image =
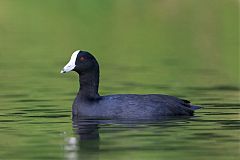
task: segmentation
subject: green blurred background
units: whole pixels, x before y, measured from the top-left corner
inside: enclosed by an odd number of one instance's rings
[[[74,0],[70,1],[64,0],[50,0],[46,1],[34,0],[0,0],[0,64],[1,82],[6,82],[4,86],[13,79],[26,84],[28,81],[27,76],[36,76],[35,82],[45,74],[47,74],[51,77],[58,77],[59,71],[69,59],[72,52],[78,49],[90,51],[98,58],[102,71],[102,86],[106,86],[113,81],[119,79],[137,82],[145,83],[146,79],[150,79],[151,83],[179,85],[182,86],[239,85],[239,16],[238,12],[239,0],[133,0]],[[142,70],[149,69],[145,76],[137,74],[126,72],[130,67]],[[66,81],[62,78],[58,80],[50,79],[55,82],[51,84],[57,87]],[[68,87],[77,87],[69,85]]]

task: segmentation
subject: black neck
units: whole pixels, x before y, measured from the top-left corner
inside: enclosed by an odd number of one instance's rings
[[[79,74],[79,79],[80,85],[79,94],[81,99],[95,99],[99,98],[98,90],[99,82],[99,69],[97,69],[97,70],[85,73],[83,73]]]

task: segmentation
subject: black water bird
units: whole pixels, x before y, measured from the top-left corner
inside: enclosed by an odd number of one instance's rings
[[[61,73],[66,73],[72,71],[76,71],[79,75],[80,87],[77,95],[72,106],[72,112],[73,116],[82,117],[94,117],[110,119],[155,119],[160,118],[166,116],[192,116],[195,110],[201,108],[193,105],[187,100],[183,100],[173,96],[158,94],[149,94],[145,95],[133,94],[123,94],[107,95],[103,96],[99,95],[98,91],[99,81],[99,65],[97,61],[93,55],[88,52],[78,50],[73,53],[69,62],[61,71]]]

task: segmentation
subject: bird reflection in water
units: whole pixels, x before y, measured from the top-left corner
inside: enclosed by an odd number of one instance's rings
[[[65,158],[68,160],[82,160],[80,159],[87,160],[98,160],[99,158],[99,140],[100,140],[98,128],[99,123],[95,120],[81,119],[77,118],[73,118],[73,129],[76,135],[76,137],[70,137],[66,139],[65,152],[66,153]]]

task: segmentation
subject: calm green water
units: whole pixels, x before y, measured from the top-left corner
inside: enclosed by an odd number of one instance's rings
[[[97,0],[82,1],[52,0],[45,1],[23,0],[0,0],[0,160],[29,160],[58,159],[75,160],[79,159],[120,160],[159,160],[163,159],[180,160],[194,160],[212,159],[225,160],[238,159],[240,155],[239,118],[239,38],[238,7],[240,3],[236,0],[205,0],[201,1],[191,0]],[[139,121],[109,120],[71,120],[71,105],[78,89],[78,76],[73,73],[63,75],[59,74],[60,70],[70,58],[72,52],[77,49],[88,50],[96,56],[100,64],[101,70],[100,94],[129,93],[161,93],[173,95],[191,100],[195,104],[205,107],[197,112],[194,117],[186,118],[165,119],[157,121],[143,120]]]

